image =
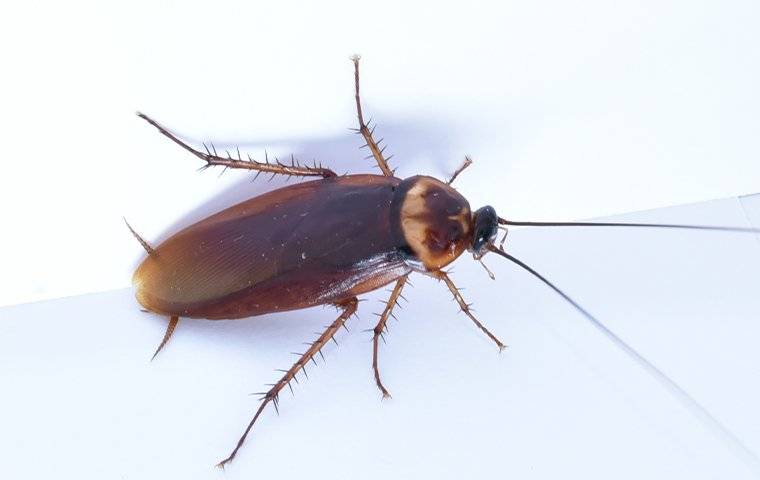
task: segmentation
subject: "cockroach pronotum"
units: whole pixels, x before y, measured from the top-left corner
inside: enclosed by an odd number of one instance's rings
[[[341,313],[262,397],[261,404],[231,453],[218,464],[222,467],[234,458],[262,412],[271,402],[276,409],[280,393],[357,310],[358,296],[393,283],[391,294],[373,331],[373,369],[375,382],[383,397],[390,395],[380,378],[377,343],[411,273],[417,272],[440,280],[450,291],[466,316],[502,350],[505,345],[478,320],[444,268],[468,250],[476,261],[491,252],[521,267],[556,292],[583,316],[678,397],[745,452],[755,457],[737,438],[679,386],[548,279],[503,249],[508,226],[559,227],[630,227],[684,229],[760,233],[757,229],[697,225],[581,222],[527,222],[502,219],[490,205],[472,211],[467,200],[451,185],[459,174],[472,163],[468,157],[446,182],[422,174],[404,179],[395,177],[382,148],[364,119],[359,92],[359,56],[353,56],[358,132],[383,173],[338,175],[327,167],[246,159],[218,155],[213,148],[202,151],[187,144],[147,115],[137,114],[165,136],[206,163],[203,168],[214,166],[317,179],[287,186],[250,199],[212,215],[174,234],[154,249],[129,227],[148,254],[132,277],[138,302],[147,310],[169,317],[169,325],[153,357],[167,344],[181,317],[209,319],[237,319],[322,305],[335,305]],[[497,246],[499,230],[506,234]]]

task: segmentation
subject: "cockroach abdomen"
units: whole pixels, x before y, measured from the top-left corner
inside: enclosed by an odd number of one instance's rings
[[[328,303],[337,303],[383,286],[412,271],[403,252],[408,248],[404,237],[395,233],[398,220],[391,207],[397,197],[400,179],[375,175],[347,175],[291,185],[259,196],[226,209],[180,231],[156,247],[137,269],[133,278],[138,301],[147,309],[157,313],[187,317],[215,319],[239,318],[279,311],[293,310]]]

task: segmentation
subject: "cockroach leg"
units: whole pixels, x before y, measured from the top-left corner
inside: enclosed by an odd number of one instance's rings
[[[152,357],[151,361],[153,360],[168,342],[172,335],[177,325],[179,320],[179,316],[171,316],[170,320],[163,338],[161,342]]]
[[[205,153],[198,150],[185,143],[156,121],[144,114],[138,112],[137,115],[155,127],[165,136],[192,154],[206,162],[205,168],[212,166],[222,166],[226,168],[232,168],[252,170],[260,172],[290,176],[311,177],[321,177],[326,178],[338,176],[332,170],[316,165],[311,167],[299,164],[294,160],[289,164],[283,163],[276,159],[272,164],[268,160],[261,162],[254,160],[250,157],[243,159],[237,150],[237,159],[227,153],[226,157],[219,156],[214,148],[210,150],[207,147]]]
[[[442,271],[429,272],[434,277],[444,282],[447,286],[460,306],[461,310],[473,321],[478,328],[486,334],[489,338],[495,342],[501,352],[507,347],[481,323],[472,313],[470,309],[470,304],[466,303],[459,290],[447,274]]]
[[[465,158],[461,166],[456,170],[446,184],[451,185],[461,172],[463,171],[473,163],[472,159],[468,156],[465,156]]]
[[[350,58],[354,64],[355,94],[355,98],[359,127],[357,130],[363,137],[367,145],[384,176],[395,176],[383,155],[385,147],[380,148],[380,141],[376,142],[373,137],[374,127],[370,129],[364,120],[360,98],[359,67],[360,55],[355,55]]]
[[[373,344],[373,360],[372,365],[376,384],[382,394],[383,398],[389,398],[390,394],[381,381],[378,365],[378,354],[379,340],[385,329],[388,318],[392,315],[392,311],[397,303],[408,277],[405,276],[398,279],[394,288],[387,302],[384,310],[380,316],[380,319],[374,329]]]
[[[340,315],[314,342],[310,343],[308,348],[290,369],[286,371],[280,380],[272,386],[270,390],[263,394],[262,402],[252,419],[229,456],[217,464],[218,467],[222,468],[228,463],[233,460],[239,450],[242,446],[255,423],[265,408],[271,402],[278,409],[279,394],[282,389],[289,385],[291,381],[295,379],[297,373],[303,370],[306,364],[310,361],[319,353],[326,343],[330,341],[335,334],[356,311],[358,305],[358,301],[355,297],[339,304],[338,307],[344,309]]]
[[[130,231],[149,255],[155,255],[154,249],[150,246],[148,242],[143,239],[131,226],[124,217],[124,221]]]

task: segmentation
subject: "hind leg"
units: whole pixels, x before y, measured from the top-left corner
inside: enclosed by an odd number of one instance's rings
[[[279,174],[287,176],[308,177],[321,177],[326,178],[338,176],[332,170],[316,165],[312,166],[300,165],[292,156],[290,164],[282,163],[278,160],[271,164],[267,158],[263,163],[249,158],[244,160],[238,149],[236,158],[226,152],[226,157],[218,155],[212,143],[210,150],[204,143],[205,153],[192,147],[180,139],[166,128],[145,114],[138,113],[138,116],[157,128],[159,132],[184,149],[206,162],[205,168],[213,166],[221,166],[228,168],[244,169],[258,171],[257,175],[261,173],[271,173],[273,176]]]
[[[234,458],[259,417],[270,401],[277,411],[278,407],[279,395],[282,389],[289,385],[295,378],[297,373],[303,370],[309,361],[314,361],[314,357],[319,354],[326,343],[332,339],[335,334],[356,311],[358,303],[356,297],[337,305],[343,310],[338,317],[315,341],[308,343],[309,347],[289,369],[285,371],[281,379],[266,392],[262,394],[262,402],[233,450],[228,457],[221,461],[217,466],[222,468]]]

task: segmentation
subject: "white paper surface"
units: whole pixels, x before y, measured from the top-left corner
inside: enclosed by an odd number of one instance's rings
[[[17,479],[58,478],[340,478],[587,478],[591,479],[754,478],[739,454],[543,285],[499,258],[485,257],[498,279],[492,282],[478,264],[463,256],[455,265],[453,276],[481,320],[510,346],[503,354],[460,313],[444,286],[417,274],[380,353],[382,375],[394,398],[382,402],[372,379],[370,332],[386,292],[371,294],[360,305],[359,317],[325,349],[326,363],[308,367],[309,379],[282,396],[280,417],[268,409],[236,460],[223,473],[212,466],[231,450],[258,404],[248,393],[265,390],[294,359],[290,353],[336,316],[333,308],[318,308],[239,321],[182,320],[170,344],[152,364],[148,359],[163,334],[167,320],[141,311],[129,289],[0,309],[0,426],[0,477]],[[760,296],[756,295],[760,268],[760,239],[753,235],[619,229],[521,229],[510,233],[508,250],[549,277],[682,386],[754,452],[760,452],[760,348]],[[618,216],[615,220],[760,226],[760,195]]]
[[[3,247],[0,251],[0,305],[126,287],[138,249],[120,219],[125,215],[145,237],[154,240],[174,221],[230,188],[244,197],[262,191],[243,173],[197,175],[198,161],[133,116],[136,110],[145,111],[194,142],[209,140],[262,157],[264,151],[322,161],[342,173],[374,171],[347,129],[355,126],[350,54],[363,54],[363,91],[367,115],[376,119],[401,176],[425,173],[445,177],[470,153],[477,164],[457,183],[474,205],[489,203],[514,216],[577,219],[760,192],[760,88],[760,3],[753,1],[620,1],[392,2],[199,2],[111,1],[17,2],[4,10],[0,39],[7,74],[0,81],[0,128],[4,137],[0,200],[3,209]]]

